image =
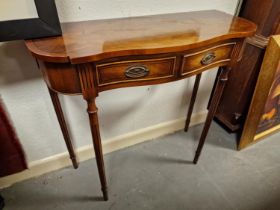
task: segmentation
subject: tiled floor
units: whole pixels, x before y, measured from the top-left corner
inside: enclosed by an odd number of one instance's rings
[[[89,209],[136,210],[152,209],[169,210],[226,210],[230,209],[247,210],[280,210],[280,134],[274,135],[240,152],[236,151],[235,136],[226,132],[214,123],[211,129],[204,150],[197,166],[191,163],[197,143],[194,139],[198,139],[201,130],[201,126],[192,127],[188,133],[180,132],[109,154],[105,156],[105,161],[109,191],[109,201],[105,202],[100,199],[101,194],[95,161],[91,160],[82,163],[77,171],[72,168],[68,168],[17,184],[1,192],[6,199],[6,210],[41,210],[50,209],[85,210]]]

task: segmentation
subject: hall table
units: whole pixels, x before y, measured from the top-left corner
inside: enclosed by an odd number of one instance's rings
[[[26,46],[36,59],[39,67],[42,71],[44,79],[47,85],[74,168],[78,166],[57,93],[72,95],[82,94],[88,106],[87,110],[88,114],[98,169],[104,200],[108,200],[108,196],[97,111],[95,100],[100,92],[118,88],[166,83],[184,79],[196,74],[196,79],[187,117],[185,131],[188,128],[202,72],[212,69],[217,66],[222,67],[219,72],[219,76],[215,84],[209,104],[209,110],[193,163],[197,162],[218,104],[222,95],[224,86],[228,78],[230,70],[240,59],[242,55],[242,49],[245,42],[245,38],[254,35],[256,28],[255,24],[247,20],[229,15],[218,11],[199,11],[193,12],[113,19],[66,23],[62,24],[63,35],[59,37],[43,38],[26,41]]]

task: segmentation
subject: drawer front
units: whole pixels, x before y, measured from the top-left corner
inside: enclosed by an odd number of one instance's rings
[[[154,59],[140,60],[122,61],[96,65],[98,86],[103,86],[121,83],[127,83],[136,81],[143,81],[158,80],[175,76],[175,69],[176,57],[169,57],[167,58],[160,58]]]
[[[185,55],[183,59],[183,62],[181,70],[181,75],[190,75],[195,73],[215,66],[226,65],[230,60],[231,55],[233,47],[237,43],[233,42],[231,43],[222,44],[217,46],[216,46],[197,52]]]

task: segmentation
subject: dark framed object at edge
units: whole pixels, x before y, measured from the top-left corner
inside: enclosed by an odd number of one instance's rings
[[[58,16],[56,8],[55,1],[53,0],[34,0],[38,15],[38,18],[23,19],[3,21],[0,21],[0,41],[6,41],[26,39],[30,39],[61,35],[62,33]]]
[[[257,82],[247,116],[241,136],[239,145],[239,149],[242,149],[277,131],[279,131],[280,127],[279,112],[280,114],[280,85],[279,81],[280,75],[280,35],[276,35],[271,37],[268,45],[257,81]]]

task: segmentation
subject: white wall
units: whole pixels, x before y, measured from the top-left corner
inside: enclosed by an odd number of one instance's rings
[[[29,161],[39,160],[66,151],[64,143],[48,93],[35,62],[26,50],[22,41],[0,43],[0,92],[12,119]],[[101,135],[104,140],[123,134],[160,123],[184,117],[191,92],[193,79],[160,85],[122,89],[101,93],[98,99],[99,112],[101,128]],[[140,0],[56,0],[60,18],[62,22],[130,16],[135,16],[151,14],[179,12],[194,10],[217,9],[233,14],[238,0]],[[62,96],[62,102],[67,118],[70,123],[71,134],[77,148],[91,143],[88,119],[85,110],[85,105],[80,96]],[[195,112],[205,110],[215,75],[215,70],[210,73],[204,74],[196,105]]]
[[[1,0],[0,3],[0,21],[11,20],[23,19],[32,18],[38,18],[38,13],[37,13],[35,4],[34,0],[12,0],[14,1],[8,0]],[[16,9],[18,11],[14,12],[10,12]]]

